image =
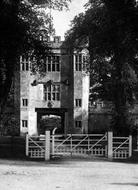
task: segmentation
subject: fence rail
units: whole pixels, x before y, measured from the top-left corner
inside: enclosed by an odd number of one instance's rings
[[[26,138],[26,156],[30,157],[31,158],[44,158],[45,160],[49,160],[50,158],[50,154],[51,156],[60,155],[72,155],[70,156],[78,155],[82,155],[101,156],[107,157],[110,159],[125,159],[132,156],[132,138],[131,136],[127,137],[114,137],[112,132],[104,133],[106,134],[76,134],[58,135],[54,135],[54,134],[50,136],[50,132],[46,130],[46,134],[43,136],[32,136],[34,137],[27,135]]]
[[[85,154],[103,156],[106,154],[107,150],[105,145],[107,140],[107,136],[104,134],[80,134],[68,134],[67,136],[61,135],[53,135],[53,147],[52,145],[53,151],[52,150],[53,155],[56,154],[67,154],[67,153],[72,155]]]
[[[26,138],[26,156],[30,157],[31,158],[44,158],[45,160],[49,160],[50,158],[50,149],[49,142],[50,144],[49,140],[50,142],[50,132],[48,131],[47,130],[45,136],[41,137],[43,136],[31,136],[27,135]]]
[[[40,138],[39,136],[33,137],[29,136],[27,137],[28,139],[28,151],[27,149],[28,153],[28,156],[31,158],[44,158],[45,152],[45,147],[44,143],[45,144],[44,140],[39,140]]]
[[[125,159],[131,156],[132,152],[132,137],[130,136],[128,137],[113,137],[113,158],[116,159]]]

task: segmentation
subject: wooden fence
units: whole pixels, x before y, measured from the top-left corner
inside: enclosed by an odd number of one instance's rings
[[[80,155],[85,154],[99,156],[105,156],[107,153],[107,148],[106,144],[107,140],[107,134],[69,134],[67,135],[53,135],[52,138],[52,155],[62,154],[70,154],[71,156],[76,155]]]
[[[45,160],[49,160],[50,158],[50,131],[46,131],[45,134],[45,136],[32,136],[26,135],[26,156],[30,157],[31,158],[44,158]]]
[[[60,155],[67,155],[67,154],[72,156],[77,155],[81,155],[102,156],[106,157],[110,159],[126,159],[132,156],[132,136],[126,137],[114,137],[112,132],[110,132],[103,134],[69,134],[65,136],[66,135],[56,135],[54,134],[50,136],[50,132],[46,130],[45,136],[34,136],[32,137],[28,135],[26,137],[26,156],[30,157],[31,158],[44,158],[45,160],[49,160],[50,158],[50,154],[51,156]]]

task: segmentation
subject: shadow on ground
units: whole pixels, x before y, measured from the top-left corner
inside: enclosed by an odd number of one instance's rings
[[[100,157],[71,157],[56,157],[52,158],[48,161],[46,161],[43,159],[37,159],[19,158],[15,158],[11,157],[13,158],[4,158],[0,159],[0,165],[9,165],[24,166],[31,167],[36,166],[41,167],[50,167],[54,166],[58,167],[62,166],[66,167],[70,167],[70,166],[75,164],[77,168],[78,163],[83,163],[81,164],[88,162],[105,162],[127,164],[137,164],[138,162],[138,160],[129,159],[127,160],[109,160],[106,158]],[[136,185],[138,186],[137,184],[134,185]]]
[[[138,183],[112,183],[112,185],[124,185],[127,186],[125,185],[129,186],[127,185],[132,186],[138,186]]]

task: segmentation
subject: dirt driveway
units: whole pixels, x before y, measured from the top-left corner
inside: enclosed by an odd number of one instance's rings
[[[64,160],[49,162],[51,163],[42,162],[22,161],[0,160],[0,190],[58,190],[56,189],[63,190],[138,190],[138,164],[123,163],[103,161],[79,160]]]

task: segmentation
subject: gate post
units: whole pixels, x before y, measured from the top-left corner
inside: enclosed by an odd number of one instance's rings
[[[57,127],[53,129],[52,134],[52,155],[54,155],[55,151],[55,132],[57,128]]]
[[[132,135],[129,135],[129,157],[133,156],[132,155]]]
[[[107,155],[109,159],[112,159],[113,157],[113,132],[111,131],[109,131],[107,135],[108,141],[108,151]]]
[[[30,135],[26,134],[26,156],[30,155],[29,154],[29,136]]]
[[[50,131],[45,131],[45,160],[50,160]]]

